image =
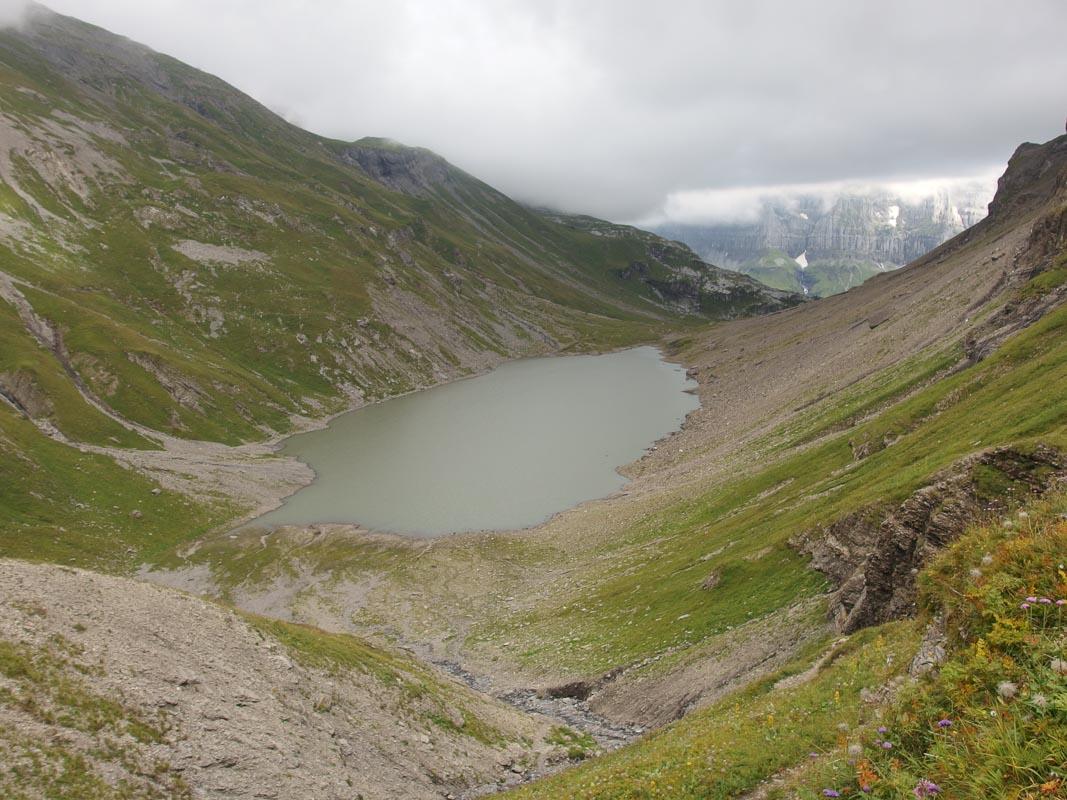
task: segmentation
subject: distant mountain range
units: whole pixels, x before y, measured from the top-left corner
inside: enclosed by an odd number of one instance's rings
[[[704,224],[663,224],[652,229],[658,234],[686,243],[706,261],[753,276],[767,285],[815,296],[829,296],[861,284],[874,274],[893,270],[921,256],[984,218],[994,187],[977,181],[960,186],[939,188],[922,197],[900,197],[900,193],[883,189],[852,193],[844,192],[832,197],[819,196],[767,197],[754,221]]]

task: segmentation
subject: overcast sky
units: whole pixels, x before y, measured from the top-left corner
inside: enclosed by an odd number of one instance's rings
[[[303,127],[346,140],[374,134],[428,147],[518,199],[621,220],[649,220],[665,212],[679,219],[718,214],[769,187],[960,178],[997,174],[1018,142],[1046,140],[1063,132],[1067,105],[1067,0],[937,0],[766,2],[662,0],[170,0],[50,0],[46,5],[126,35],[222,77]]]

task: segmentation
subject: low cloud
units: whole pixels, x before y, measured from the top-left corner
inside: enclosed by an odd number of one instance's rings
[[[635,224],[645,227],[655,227],[667,224],[702,225],[750,223],[756,221],[767,204],[791,208],[814,201],[827,208],[843,195],[864,196],[888,196],[905,204],[913,204],[944,192],[956,202],[969,198],[984,206],[991,199],[996,186],[997,174],[989,173],[981,176],[926,178],[911,180],[845,181],[691,190],[670,193],[659,210],[637,220]]]
[[[0,28],[5,28],[16,27],[22,24],[30,3],[26,0],[0,0]]]
[[[882,9],[852,0],[822,0],[814,5],[787,0],[662,0],[653,11],[646,0],[397,0],[381,3],[346,0],[47,0],[50,6],[128,36],[220,76],[316,132],[343,139],[382,136],[429,148],[520,200],[620,220],[641,219],[683,199],[700,196],[706,208],[731,199],[747,208],[766,187],[848,182],[862,176],[917,179],[1000,171],[1018,142],[1046,140],[1062,132],[1067,66],[1067,4],[1060,0],[1033,0],[1021,5],[988,0],[898,0]]]

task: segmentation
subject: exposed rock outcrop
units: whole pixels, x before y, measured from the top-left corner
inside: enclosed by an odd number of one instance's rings
[[[434,189],[449,184],[451,176],[451,167],[445,160],[428,150],[397,145],[393,146],[383,139],[365,139],[346,147],[341,156],[345,162],[356,165],[375,180],[393,190],[413,196],[424,196]]]
[[[913,677],[919,677],[937,669],[946,657],[946,643],[947,639],[943,615],[938,615],[927,627],[918,649],[909,667],[909,674]]]
[[[1067,135],[1062,135],[1043,144],[1027,143],[1021,144],[1009,160],[1008,168],[999,180],[995,197],[988,207],[991,216],[1025,213],[1046,203],[1050,198],[1067,190],[1067,176],[1062,169],[1067,156]]]
[[[840,631],[847,632],[910,615],[915,611],[915,575],[929,559],[984,515],[1004,510],[1027,495],[1043,493],[1052,484],[1067,478],[1067,457],[1057,449],[1040,445],[1030,450],[999,448],[967,457],[939,475],[933,482],[918,490],[893,510],[869,508],[796,536],[789,544],[812,559],[812,566],[827,576],[837,586],[830,599],[830,617]]]
[[[0,373],[0,395],[29,417],[35,419],[48,416],[52,410],[52,405],[51,401],[38,385],[32,373],[25,370]]]
[[[1000,256],[1011,260],[1007,281],[1016,291],[1007,302],[965,340],[964,345],[966,356],[971,363],[979,361],[994,351],[999,344],[1014,333],[1036,322],[1050,310],[1067,300],[1067,282],[1050,281],[1046,286],[1027,286],[1028,282],[1045,272],[1067,268],[1067,205],[1039,218],[1033,225],[1026,244],[1017,252]],[[1058,174],[1059,191],[1064,191],[1067,180],[1067,135],[1061,147],[1044,163]],[[1060,139],[1049,144],[1054,146]]]

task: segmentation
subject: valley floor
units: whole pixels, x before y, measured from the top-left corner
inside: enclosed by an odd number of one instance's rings
[[[999,316],[1012,301],[1013,264],[1028,245],[1026,226],[980,228],[963,249],[936,252],[921,263],[841,296],[766,317],[715,325],[705,331],[665,340],[663,347],[698,379],[701,405],[681,430],[626,470],[632,481],[621,494],[565,512],[536,529],[415,541],[334,524],[274,531],[243,531],[210,537],[145,569],[147,579],[213,596],[260,614],[318,625],[408,647],[427,660],[460,667],[477,686],[500,696],[532,689],[563,697],[536,707],[594,725],[656,727],[823,650],[834,631],[826,616],[827,578],[811,570],[789,539],[859,511],[878,516],[970,455],[1002,444],[1064,443],[1064,410],[1056,389],[1065,387],[1063,311],[1052,313],[985,362],[968,362],[964,343],[1007,333]],[[1060,301],[1055,293],[1043,301],[1049,308]],[[1049,390],[1029,392],[1036,379]]]
[[[573,508],[535,529],[416,540],[332,524],[270,531],[231,528],[309,479],[307,469],[271,454],[265,446],[177,445],[169,452],[103,450],[131,467],[129,482],[98,489],[139,531],[107,567],[219,601],[213,604],[141,582],[9,560],[0,566],[7,587],[0,663],[1,741],[23,780],[62,786],[88,758],[101,785],[142,784],[144,796],[257,796],[256,781],[280,782],[277,796],[476,796],[532,778],[665,726],[617,752],[520,790],[518,796],[599,798],[814,797],[820,790],[861,792],[866,779],[880,797],[899,797],[925,780],[946,782],[960,798],[1063,796],[1063,622],[1024,598],[1064,599],[1062,493],[1067,470],[1067,212],[1060,182],[1049,196],[1017,195],[1013,214],[991,218],[914,264],[818,303],[669,336],[661,346],[698,380],[701,405],[678,431],[625,470],[631,481],[620,494]],[[12,733],[33,724],[53,750]],[[38,559],[70,555],[58,534]],[[167,677],[166,652],[194,670]],[[187,743],[219,741],[219,758]],[[958,727],[938,740],[939,714]],[[88,614],[84,607],[117,608],[114,617]],[[282,752],[256,737],[275,730]],[[1015,728],[981,717],[991,707]]]

